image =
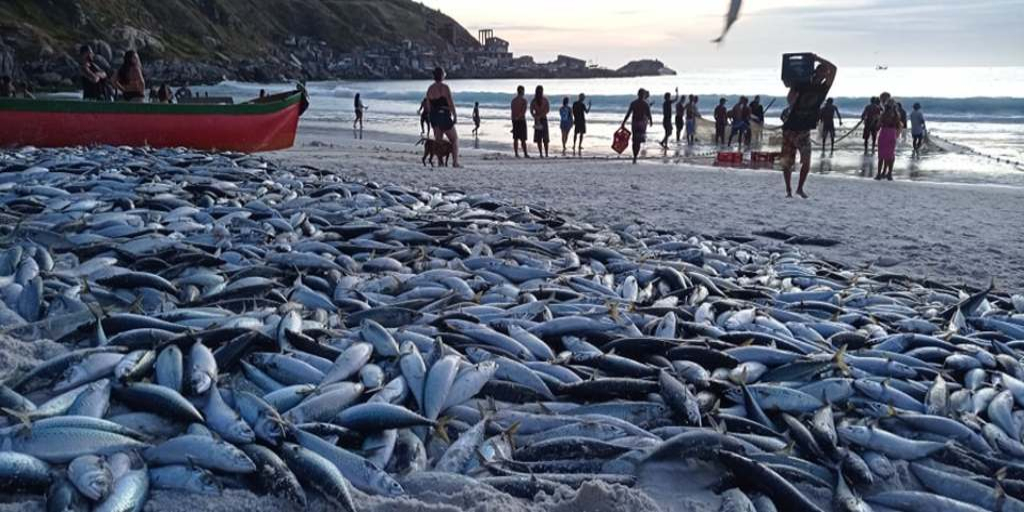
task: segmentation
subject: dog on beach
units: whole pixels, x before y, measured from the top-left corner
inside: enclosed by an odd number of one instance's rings
[[[424,148],[424,153],[422,159],[423,164],[425,167],[429,159],[431,167],[435,167],[434,160],[436,156],[439,165],[443,167],[447,167],[449,158],[452,151],[451,143],[445,140],[438,141],[433,139],[421,138],[417,145],[423,144]]]

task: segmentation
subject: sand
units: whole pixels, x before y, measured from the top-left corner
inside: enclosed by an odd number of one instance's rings
[[[909,182],[877,182],[870,179],[833,175],[810,175],[806,189],[812,199],[786,199],[780,171],[727,169],[671,163],[664,164],[655,159],[633,167],[626,159],[579,159],[563,158],[519,160],[494,148],[465,151],[464,169],[422,167],[420,147],[367,133],[364,140],[353,140],[351,131],[336,133],[315,129],[301,131],[296,148],[270,156],[284,161],[348,171],[352,178],[423,188],[433,186],[491,193],[508,199],[562,210],[583,220],[604,224],[637,220],[685,233],[748,235],[769,229],[839,241],[834,247],[803,247],[813,253],[854,266],[873,266],[884,271],[931,278],[956,285],[986,286],[992,278],[1000,289],[1024,291],[1024,189],[999,186]]]

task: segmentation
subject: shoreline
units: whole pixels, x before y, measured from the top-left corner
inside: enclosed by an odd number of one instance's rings
[[[422,167],[422,149],[392,139],[350,139],[348,131],[301,129],[294,149],[268,154],[269,159],[341,170],[360,180],[395,183],[417,188],[444,187],[500,195],[518,202],[559,209],[586,222],[635,220],[690,234],[751,236],[755,232],[778,230],[801,236],[825,238],[839,243],[833,247],[801,246],[809,252],[856,266],[871,266],[888,271],[978,287],[985,287],[994,278],[998,287],[1024,291],[1024,261],[1014,255],[1024,254],[1024,238],[1013,235],[1020,232],[1019,219],[1024,218],[1024,188],[1004,185],[901,181],[881,183],[869,179],[837,174],[810,174],[807,187],[811,200],[786,199],[780,172],[671,163],[657,157],[633,167],[626,158],[586,159],[563,158],[516,160],[502,147],[465,150],[464,169]]]

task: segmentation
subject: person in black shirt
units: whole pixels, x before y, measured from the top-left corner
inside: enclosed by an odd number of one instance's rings
[[[676,98],[672,100],[672,94],[666,92],[664,95],[663,110],[663,124],[665,131],[665,135],[660,144],[662,148],[667,149],[667,144],[673,132],[673,108],[675,104],[679,99],[678,93],[678,89],[676,89]]]
[[[753,123],[756,123],[763,129],[765,110],[759,95],[755,95],[754,100],[750,103],[751,115],[751,126],[746,133],[746,139],[748,148],[751,144]]]
[[[817,127],[820,110],[834,82],[837,70],[835,65],[816,54],[814,58],[818,65],[810,82],[792,85],[787,98],[790,112],[783,126],[783,145],[781,158],[787,193],[787,197],[792,197],[791,182],[792,171],[796,160],[796,154],[799,150],[801,161],[801,170],[796,194],[804,198],[809,198],[803,188],[810,170],[811,158],[811,145],[810,132]]]
[[[572,107],[572,111],[574,127],[573,146],[573,154],[577,153],[577,138],[578,140],[579,154],[582,155],[584,137],[586,133],[586,116],[590,111],[590,103],[583,103],[586,99],[585,94],[581,93]]]

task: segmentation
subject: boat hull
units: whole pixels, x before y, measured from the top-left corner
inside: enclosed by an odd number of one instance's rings
[[[293,146],[299,119],[306,106],[304,94],[298,91],[266,101],[233,105],[189,105],[33,100],[0,100],[0,146],[9,147],[31,146],[54,147],[105,145],[145,147],[184,147],[203,150],[258,152],[285,149]]]

